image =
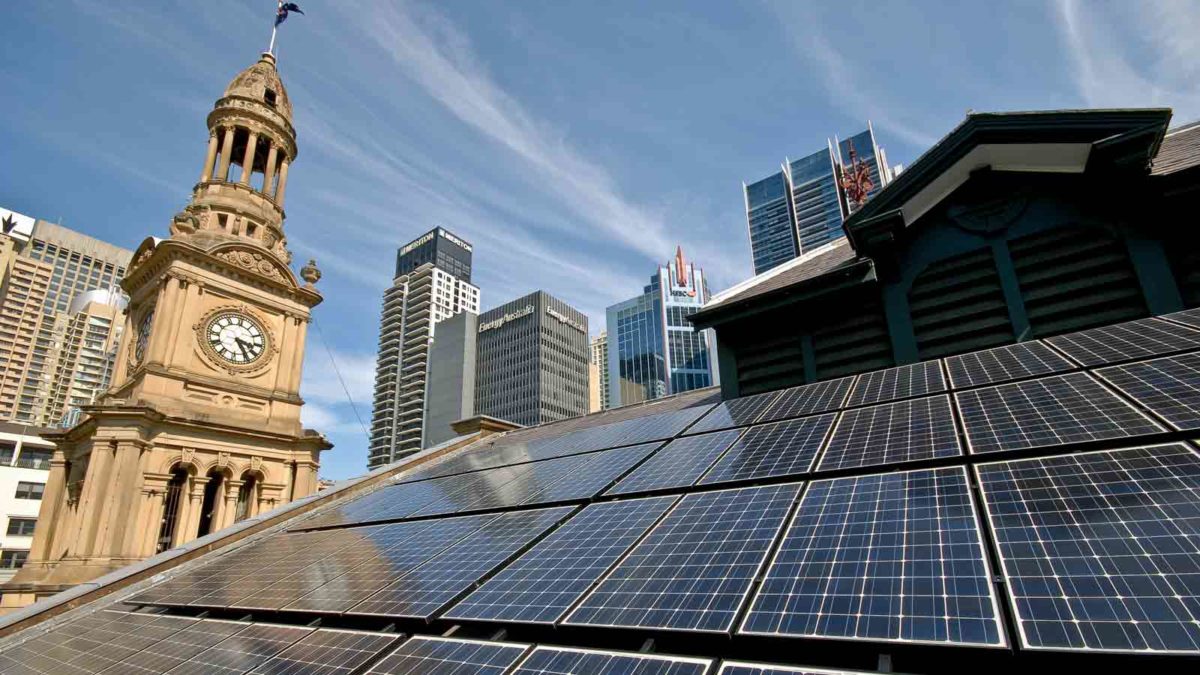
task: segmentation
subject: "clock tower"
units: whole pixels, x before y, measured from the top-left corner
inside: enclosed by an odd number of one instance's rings
[[[305,340],[311,309],[323,300],[314,285],[321,275],[312,260],[294,275],[284,229],[284,204],[290,166],[298,154],[291,105],[270,52],[235,77],[207,117],[208,141],[203,167],[189,204],[171,220],[168,239],[147,238],[136,251],[122,285],[131,298],[110,390],[93,405],[83,407],[84,419],[73,428],[47,436],[57,444],[28,562],[3,590],[4,607],[18,605],[95,577],[315,491],[320,453],[332,447],[321,434],[300,427],[300,384]]]

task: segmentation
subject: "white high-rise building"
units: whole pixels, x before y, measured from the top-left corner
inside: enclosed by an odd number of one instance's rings
[[[606,410],[610,408],[609,376],[608,363],[608,339],[607,330],[602,332],[590,342],[590,365],[596,369],[596,385],[598,389],[598,410]]]
[[[386,464],[418,451],[423,447],[430,348],[439,322],[463,312],[479,314],[479,289],[470,283],[471,245],[441,228],[436,228],[400,249],[397,261],[397,275],[392,285],[384,294],[376,370],[368,466],[372,468]]]

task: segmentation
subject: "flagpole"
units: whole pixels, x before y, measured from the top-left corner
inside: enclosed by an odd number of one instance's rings
[[[277,16],[272,17],[273,23],[273,27],[268,53],[274,54],[274,46],[276,39],[278,24],[277,18],[279,9],[282,8],[283,0],[277,0]]]

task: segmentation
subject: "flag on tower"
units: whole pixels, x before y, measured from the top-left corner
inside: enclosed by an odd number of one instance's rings
[[[281,2],[279,3],[274,25],[277,27],[287,19],[291,11],[303,15],[304,13],[295,2]]]

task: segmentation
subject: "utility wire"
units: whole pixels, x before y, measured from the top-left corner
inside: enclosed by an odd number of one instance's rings
[[[312,323],[316,327],[318,336],[326,352],[335,373],[358,422],[364,434],[368,441],[370,440],[370,435],[360,415],[357,407],[351,395],[334,357],[333,353],[324,337],[320,325],[313,316]]]

